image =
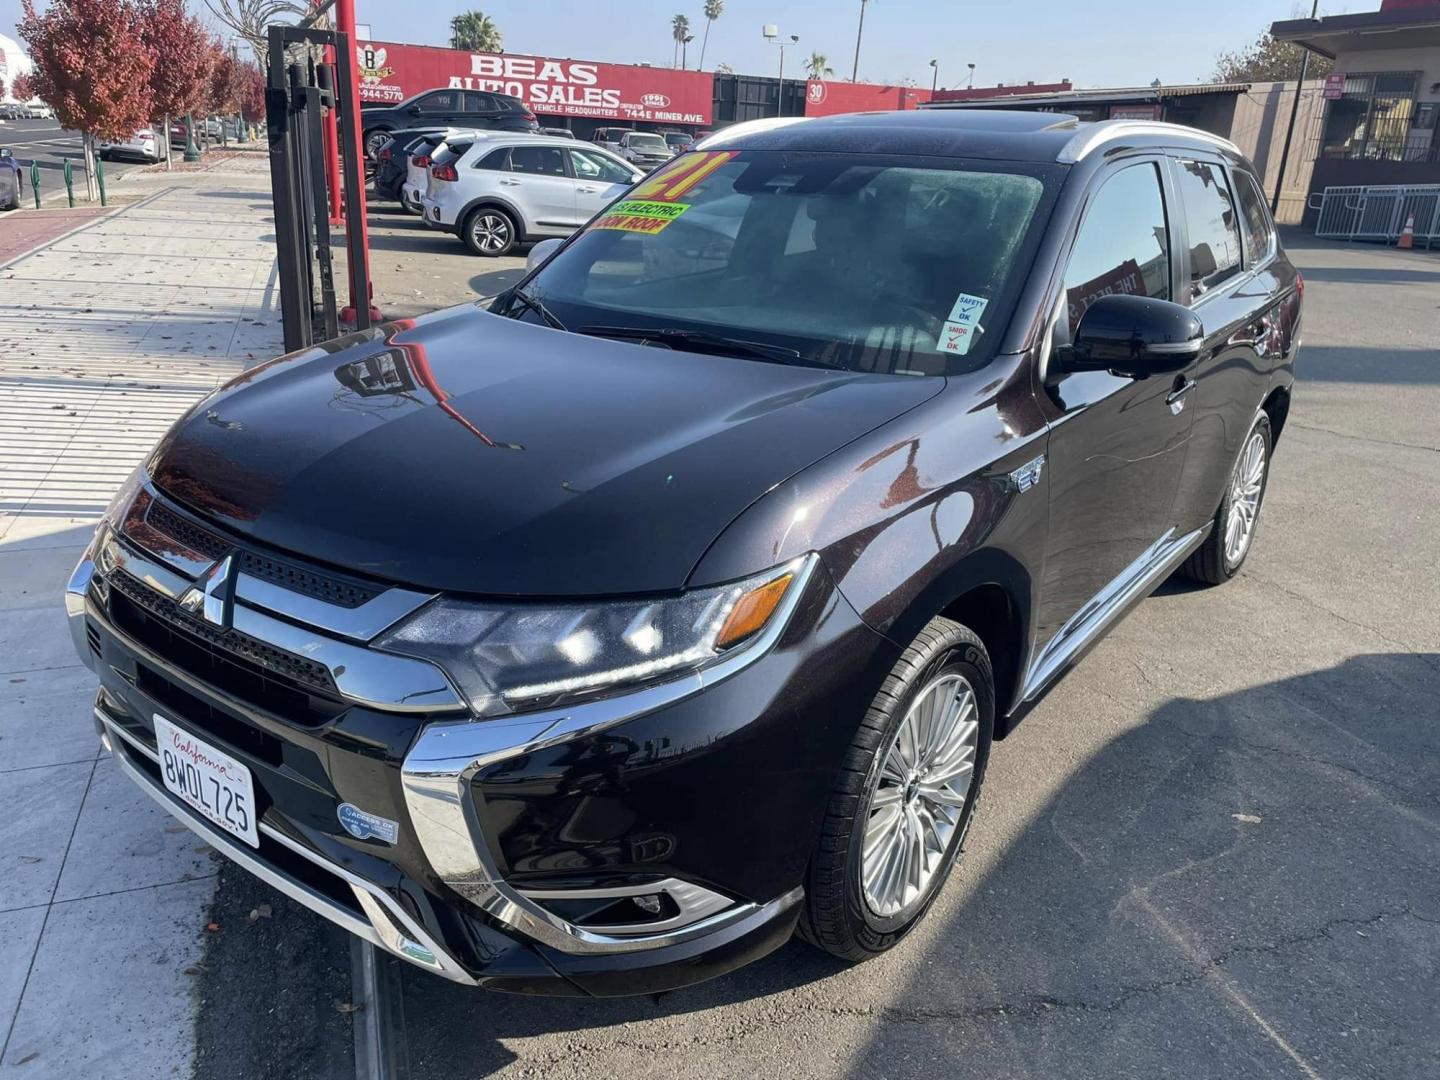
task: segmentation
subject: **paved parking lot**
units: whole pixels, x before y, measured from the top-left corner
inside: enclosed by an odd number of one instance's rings
[[[1257,546],[1240,578],[1215,591],[1170,584],[1141,606],[996,749],[966,857],[923,927],[897,950],[850,969],[797,942],[724,980],[656,997],[610,1001],[524,999],[464,990],[399,964],[396,992],[377,1006],[394,1024],[390,1051],[412,1077],[703,1077],[781,1075],[801,1077],[1434,1077],[1440,1012],[1440,431],[1440,255],[1321,243],[1297,234],[1287,240],[1309,283],[1299,386],[1276,460]],[[304,912],[280,907],[243,944],[212,952],[204,992],[260,1000],[243,1016],[217,1009],[200,1017],[201,1076],[328,1075],[337,1061],[311,1049],[277,1069],[268,1054],[277,1030],[302,1040],[323,1003],[347,1000],[346,943]],[[424,302],[493,290],[490,263],[448,249],[452,239],[437,235]],[[239,913],[267,892],[234,871],[222,876],[219,899]],[[303,989],[293,1021],[269,1009],[275,986]],[[413,226],[400,218],[376,247]]]

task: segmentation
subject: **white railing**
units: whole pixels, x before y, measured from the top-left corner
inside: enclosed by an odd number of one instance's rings
[[[1413,221],[1414,242],[1430,246],[1440,239],[1440,184],[1425,185],[1355,186],[1327,186],[1323,192],[1312,194],[1308,206],[1320,212],[1315,231],[1316,237],[1358,240],[1377,240],[1392,242],[1398,239],[1407,222]]]

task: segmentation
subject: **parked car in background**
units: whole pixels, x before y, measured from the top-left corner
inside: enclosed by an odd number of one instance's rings
[[[98,144],[97,151],[102,160],[120,157],[138,158],[155,163],[163,159],[164,151],[159,132],[153,127],[138,128],[130,138],[120,141],[102,141]]]
[[[662,133],[664,139],[672,154],[678,154],[692,149],[696,141],[696,136],[686,132],[672,131],[667,131]]]
[[[47,103],[40,101],[36,101],[29,104],[30,117],[37,119],[53,119],[55,115],[53,108]]]
[[[573,140],[542,136],[518,137],[485,133],[467,143],[457,136],[434,154],[421,207],[426,225],[456,233],[474,255],[491,256],[506,255],[519,243],[549,237],[567,237],[636,182],[644,174],[633,165],[598,147],[579,145]]]
[[[383,199],[401,200],[401,188],[406,178],[409,158],[408,150],[419,143],[422,138],[451,130],[443,127],[427,126],[394,131],[374,154],[374,183],[376,196]]]
[[[390,133],[405,128],[412,128],[424,123],[461,127],[519,132],[535,132],[539,126],[534,113],[520,98],[497,93],[457,89],[436,89],[420,93],[396,105],[362,105],[360,120],[366,154],[373,157]]]
[[[34,111],[31,105],[23,102],[12,102],[0,107],[0,115],[7,119],[30,119],[34,117]]]
[[[422,213],[421,200],[428,188],[429,172],[436,155],[445,148],[450,140],[470,140],[484,133],[472,130],[458,129],[449,129],[445,132],[423,137],[421,141],[414,145],[408,159],[406,180],[402,185],[400,202],[407,210],[418,215]]]
[[[22,178],[21,165],[8,148],[0,148],[0,210],[12,210],[20,208],[22,187]]]
[[[647,171],[670,159],[673,153],[663,137],[653,132],[644,132],[626,128],[600,128],[594,132],[591,141]]]
[[[539,128],[539,133],[545,135],[558,138],[562,138],[574,140],[576,136],[571,130],[566,128],[546,127]]]

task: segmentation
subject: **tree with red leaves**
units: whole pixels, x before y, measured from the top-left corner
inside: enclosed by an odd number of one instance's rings
[[[142,14],[134,0],[53,0],[43,14],[37,14],[33,0],[22,0],[23,17],[17,28],[28,47],[34,66],[29,87],[52,107],[61,126],[82,132],[88,195],[94,199],[94,150],[96,138],[127,139],[152,119],[150,81],[155,61],[144,39]]]
[[[28,102],[36,96],[33,87],[31,79],[29,75],[22,74],[15,77],[11,84],[11,94],[17,102]]]
[[[183,0],[145,0],[141,9],[144,42],[155,62],[150,79],[152,119],[163,123],[167,170],[171,164],[169,132],[172,117],[185,115],[204,105],[203,99],[208,89],[209,67],[211,56],[209,35],[199,19],[190,15]]]
[[[252,123],[263,123],[266,117],[266,77],[261,68],[255,63],[246,61],[241,66],[244,89],[241,104],[241,113],[245,120]]]

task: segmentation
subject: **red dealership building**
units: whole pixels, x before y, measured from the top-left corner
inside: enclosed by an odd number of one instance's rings
[[[534,110],[542,126],[567,127],[585,139],[598,127],[611,126],[699,131],[737,121],[777,115],[829,115],[843,112],[915,108],[932,97],[929,90],[909,86],[823,81],[723,74],[510,53],[474,53],[446,48],[362,40],[356,47],[361,102],[395,104],[425,90],[440,88],[480,90],[516,96]]]

